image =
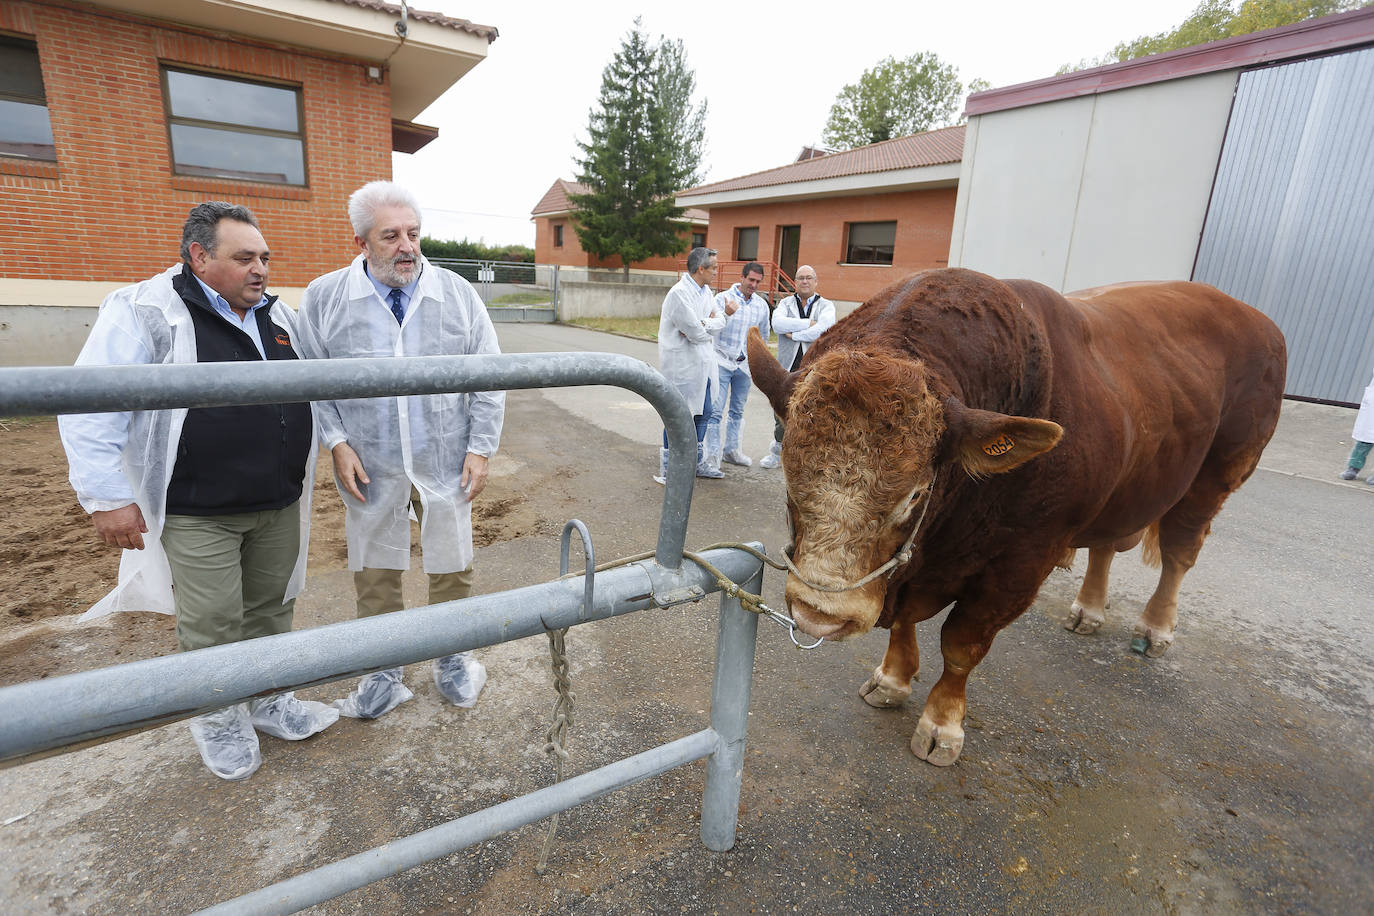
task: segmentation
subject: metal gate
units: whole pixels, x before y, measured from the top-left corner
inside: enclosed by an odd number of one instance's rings
[[[722,591],[709,728],[531,793],[294,877],[205,911],[220,913],[290,913],[687,763],[708,757],[700,831],[706,847],[721,852],[734,846],[758,615],[743,609],[735,585],[760,593],[763,562],[746,549],[716,549],[702,555],[728,582],[683,557],[695,466],[695,431],[689,410],[674,387],[645,363],[617,354],[542,354],[139,366],[0,369],[0,415],[69,413],[609,384],[635,391],[651,402],[662,418],[672,447],[654,557],[610,569],[514,590],[214,647],[0,689],[0,766],[10,766],[97,743],[279,691],[302,688],[637,611],[697,601],[709,592]]]
[[[474,285],[494,322],[552,322],[557,320],[556,308],[558,299],[557,268],[528,262],[431,258],[430,262],[459,274]]]
[[[1248,71],[1240,76],[1193,275],[1260,309],[1276,321],[1287,338],[1289,355],[1287,394],[1342,403],[1358,403],[1374,360],[1374,153],[1374,49],[1366,49]]]

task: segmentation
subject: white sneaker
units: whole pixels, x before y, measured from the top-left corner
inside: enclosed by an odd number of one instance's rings
[[[752,459],[745,455],[738,449],[732,449],[724,453],[723,457],[725,461],[739,466],[748,467],[752,466]]]
[[[189,721],[189,728],[204,763],[213,774],[225,780],[240,780],[252,775],[262,763],[258,740],[247,705],[242,703],[194,718]]]

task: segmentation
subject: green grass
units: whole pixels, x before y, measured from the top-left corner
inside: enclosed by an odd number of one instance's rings
[[[656,316],[645,316],[632,318],[603,317],[574,319],[566,323],[593,329],[656,342],[660,318]]]
[[[495,297],[489,305],[496,306],[546,305],[551,301],[548,293],[532,292],[515,292]]]

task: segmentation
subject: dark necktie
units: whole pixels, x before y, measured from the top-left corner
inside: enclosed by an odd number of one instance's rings
[[[404,315],[404,311],[402,305],[402,289],[393,287],[388,296],[391,311],[398,323],[402,323]]]

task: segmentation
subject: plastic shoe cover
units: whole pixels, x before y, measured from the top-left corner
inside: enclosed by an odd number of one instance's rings
[[[236,705],[191,719],[188,724],[203,761],[212,774],[226,780],[242,780],[253,774],[262,764],[258,738],[251,721],[251,715],[246,704]]]
[[[666,478],[668,459],[668,449],[660,448],[660,459],[658,473],[653,479],[661,485],[666,485]]]
[[[739,466],[748,467],[752,466],[752,459],[745,455],[738,449],[733,449],[725,452],[723,456],[725,461]]]
[[[433,675],[436,686],[442,695],[451,702],[461,707],[469,708],[475,706],[479,695],[485,684],[487,675],[485,667],[468,653],[464,652],[435,659],[433,665]]]
[[[320,702],[298,700],[291,691],[252,701],[249,705],[253,727],[272,736],[286,740],[301,740],[323,730],[336,722],[340,715],[339,710]]]
[[[1347,467],[1339,476],[1341,480],[1347,480],[1347,481],[1356,479],[1359,471],[1355,468],[1351,467]]]
[[[780,449],[772,450],[766,455],[761,458],[759,464],[760,468],[770,469],[779,467],[781,463],[781,458]]]
[[[698,478],[715,479],[721,479],[725,476],[721,470],[717,467],[713,467],[709,456],[704,453],[703,447],[699,444],[697,451],[697,458],[696,475]]]
[[[358,686],[347,698],[334,701],[332,705],[337,708],[342,716],[366,719],[378,718],[413,697],[413,693],[402,683],[402,668],[393,668],[366,675],[359,682]]]

